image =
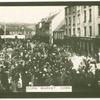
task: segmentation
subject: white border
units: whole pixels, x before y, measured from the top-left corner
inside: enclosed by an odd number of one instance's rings
[[[92,1],[100,1],[100,0],[0,0],[0,2],[55,2],[56,1],[56,2],[59,2],[60,1],[63,2],[63,1],[70,2],[70,1],[80,1],[81,2],[81,1],[87,1],[88,2],[88,1],[91,1],[92,2]],[[85,100],[91,100],[92,99],[92,100],[99,100],[99,98],[89,98],[87,99],[87,98],[84,98]],[[78,99],[78,100],[82,100],[83,98],[74,98],[74,100],[76,99],[76,100]],[[61,100],[62,98],[56,98],[56,99],[54,99],[52,98],[52,100],[58,100],[58,99]],[[14,100],[15,99],[15,100],[23,100],[19,98],[19,99],[16,98],[12,98]],[[49,97],[48,99],[42,98],[42,100],[47,100],[50,99]],[[30,99],[27,98],[26,100],[29,100],[32,99],[33,100],[33,98],[30,98]],[[6,100],[11,100],[11,98],[9,99],[6,98]],[[0,100],[5,100],[5,99],[3,99],[1,98]],[[68,97],[67,100],[71,100]],[[40,100],[40,99],[34,99],[34,100]],[[66,100],[66,98],[63,98],[64,100]],[[25,99],[25,98],[24,98]],[[71,98],[72,99],[72,98]]]

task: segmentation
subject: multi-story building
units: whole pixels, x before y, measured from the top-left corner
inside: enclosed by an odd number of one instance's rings
[[[43,18],[41,21],[36,24],[36,35],[35,35],[37,39],[41,40],[39,41],[49,42],[49,38],[50,28],[50,23],[52,22],[48,21],[48,18]]]
[[[59,24],[55,30],[53,32],[53,43],[60,45],[63,45],[64,44],[64,40],[65,30],[65,20],[62,20],[60,24],[59,22]]]
[[[52,44],[55,43],[57,43],[57,41],[62,40],[64,39],[65,28],[64,30],[65,26],[65,22],[64,18],[65,14],[64,16],[64,10],[62,10],[60,11],[55,13],[47,17],[42,19],[39,23],[36,24],[36,35],[39,39],[39,37],[42,38],[38,40],[44,40],[42,41],[48,42]],[[62,41],[59,42],[61,43]]]
[[[65,12],[66,28],[66,35],[65,39],[66,39],[68,44],[70,44],[73,49],[81,53],[83,53],[87,55],[90,54],[94,56],[96,55],[100,48],[99,42],[100,40],[99,38],[100,34],[100,6],[68,6],[66,7],[65,8]]]
[[[51,26],[53,37],[53,43],[55,43],[60,45],[64,44],[64,40],[63,42],[64,38],[65,32],[65,16],[64,9],[60,10],[60,11],[56,17],[55,15],[55,17],[52,21]]]
[[[5,23],[7,24],[3,23],[0,25],[0,35],[3,35],[1,36],[6,38],[7,37],[8,38],[9,37],[13,37],[14,38],[16,36],[22,37],[23,36],[26,38],[32,38],[32,37],[35,33],[35,28],[33,24],[32,25],[30,24],[21,24],[13,23],[9,24],[11,23]],[[5,35],[6,36],[4,36],[4,35]]]

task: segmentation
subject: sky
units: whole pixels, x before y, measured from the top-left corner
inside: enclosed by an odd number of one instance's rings
[[[12,7],[10,6],[6,7],[8,6],[3,6],[1,7],[0,8],[0,22],[5,22],[5,23],[9,22],[14,23],[12,22],[23,23],[36,23],[38,22],[43,18],[49,15],[51,14],[49,13],[54,13],[60,11],[60,10],[64,10],[64,6],[12,6]]]

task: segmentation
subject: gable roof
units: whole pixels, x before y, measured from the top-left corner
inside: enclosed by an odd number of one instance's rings
[[[59,29],[63,26],[64,26],[65,22],[65,18],[64,14],[65,14],[64,10],[61,10],[52,20],[51,26],[52,28],[52,32]]]

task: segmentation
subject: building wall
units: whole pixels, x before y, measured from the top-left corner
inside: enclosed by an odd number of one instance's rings
[[[100,17],[98,15],[98,6],[69,6],[71,7],[66,7],[65,9],[65,14],[66,26],[67,31],[66,35],[71,36],[73,36],[74,35],[74,31],[73,28],[75,28],[75,34],[77,36],[84,37],[90,37],[90,33],[89,26],[92,26],[92,36],[97,36],[98,34],[98,25],[100,22]],[[86,22],[84,22],[84,11],[86,11]],[[89,20],[90,18],[89,11],[91,8],[91,23]],[[89,33],[85,35],[87,36],[85,36],[84,31],[84,27],[86,27],[86,33]],[[80,28],[81,31],[79,35],[79,33],[78,30],[79,32],[78,28]],[[69,10],[70,14],[69,12],[68,14],[67,12],[67,15],[66,14],[66,12]],[[69,33],[70,30],[68,29],[71,29],[71,35],[70,32]],[[66,9],[68,9],[67,11]],[[70,11],[69,9],[71,9]],[[73,11],[74,10],[76,11]]]
[[[82,19],[81,19],[83,22],[81,22],[82,24],[82,32],[81,32],[83,37],[92,37],[96,36],[95,32],[96,33],[95,31],[96,29],[95,28],[95,23],[94,25],[95,21],[95,16],[96,18],[94,11],[95,13],[95,7],[97,6],[86,6],[86,7],[85,9],[83,5],[81,8],[82,8],[82,13],[81,11]],[[84,11],[86,11],[86,22],[84,22],[84,17]],[[90,26],[92,28],[91,32],[91,36],[90,33]],[[91,8],[91,15],[90,15],[89,11]],[[86,26],[86,36],[85,33],[85,29],[84,29]],[[90,18],[91,16],[91,21],[90,22]]]
[[[47,38],[47,39],[51,45],[52,43],[53,45],[53,39],[54,39],[56,34],[57,34],[57,38],[60,36],[58,36],[59,34],[62,38],[61,34],[62,36],[62,31],[60,30],[59,32],[59,29],[62,25],[62,23],[64,19],[65,14],[64,13],[64,9],[62,10],[61,11],[49,16],[50,17],[44,18],[42,18],[44,19],[40,21],[36,26],[36,35],[38,35],[38,36]],[[64,37],[64,33],[63,31],[63,35]]]
[[[53,33],[53,37],[56,41],[58,39],[63,40],[64,38],[64,31],[61,31],[57,30],[59,31],[54,31]]]
[[[95,20],[96,31],[97,35],[99,35],[100,37],[100,33],[98,32],[99,28],[98,30],[98,24],[100,24],[100,15],[98,15],[98,12],[100,9],[98,9],[98,5],[95,9],[96,13],[96,22]]]
[[[49,37],[50,33],[50,22],[49,22],[45,19],[42,20],[38,23],[36,25],[36,35],[37,37],[40,41],[49,42],[49,39],[50,35]]]
[[[68,6],[65,8],[65,12],[66,28],[66,35],[67,37],[71,37],[73,42],[72,45],[75,42],[72,37],[77,37],[79,41],[78,42],[80,43],[77,43],[79,48],[83,51],[86,51],[87,53],[94,52],[94,45],[95,45],[92,40],[92,38],[97,38],[95,37],[100,36],[100,33],[98,32],[99,28],[98,29],[98,24],[100,24],[100,16],[98,16],[98,6]],[[91,21],[90,19],[91,17]]]

